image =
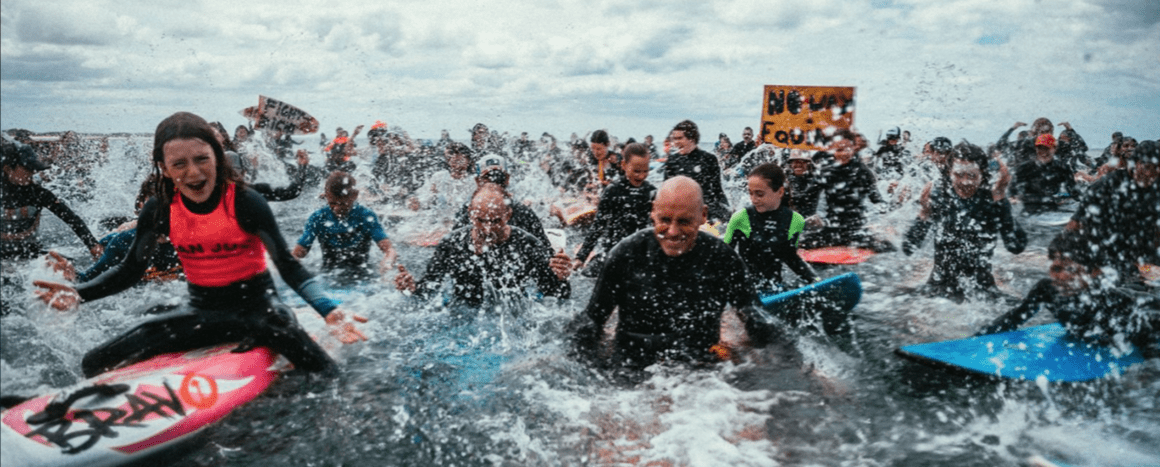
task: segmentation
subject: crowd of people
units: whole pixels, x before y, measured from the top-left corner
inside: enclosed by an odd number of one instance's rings
[[[291,134],[265,134],[261,142],[251,128],[240,125],[231,137],[223,125],[180,111],[158,124],[134,215],[100,241],[64,201],[39,184],[36,175],[67,159],[39,152],[19,136],[4,142],[0,253],[6,261],[46,256],[72,283],[36,281],[38,295],[56,309],[69,309],[152,280],[185,280],[189,287],[189,303],[150,311],[156,316],[87,353],[81,365],[87,376],[163,353],[235,340],[271,347],[303,370],[334,373],[338,366],[302,329],[274,291],[267,254],[285,282],[320,314],[343,343],[365,340],[355,317],[326,295],[324,283],[300,263],[317,240],[324,271],[355,282],[383,277],[415,300],[440,300],[475,308],[499,297],[536,295],[569,298],[574,270],[597,277],[586,307],[569,327],[576,356],[592,361],[639,368],[661,361],[708,361],[715,357],[723,313],[733,309],[757,346],[778,336],[778,323],[757,297],[819,281],[820,275],[798,255],[799,249],[847,246],[915,255],[933,230],[933,271],[920,292],[961,301],[1000,298],[990,260],[999,238],[1011,254],[1021,254],[1029,241],[1020,221],[1028,215],[1061,210],[1075,212],[1051,243],[1049,278],[1034,287],[1020,304],[980,332],[1012,329],[1045,306],[1077,336],[1108,342],[1154,343],[1160,332],[1160,298],[1141,266],[1160,263],[1160,150],[1156,142],[1117,135],[1099,158],[1088,158],[1086,143],[1067,122],[1057,137],[1051,122],[1042,117],[1010,141],[1018,122],[987,147],[939,136],[912,152],[909,132],[891,128],[875,152],[863,135],[846,128],[833,131],[823,151],[788,150],[757,142],[747,127],[736,145],[722,132],[712,152],[701,149],[700,128],[689,119],[675,124],[658,149],[651,135],[622,142],[605,130],[575,135],[562,148],[554,135],[508,137],[477,123],[466,143],[455,142],[446,130],[438,141],[417,141],[398,128],[376,121],[365,134],[370,148],[359,148],[356,141],[364,126],[320,138],[321,170]],[[597,213],[575,252],[553,248],[531,199],[512,193],[512,184],[535,176],[548,180],[559,198],[590,200]],[[446,214],[455,224],[440,238],[423,274],[415,275],[398,262],[399,255],[376,210],[379,206]],[[66,222],[94,256],[94,267],[78,273],[67,259],[38,242],[36,231],[44,207]],[[268,203],[297,198],[310,185],[320,185],[325,205],[310,215],[296,244],[289,245]],[[870,202],[881,212],[916,204],[918,214],[897,245],[867,228]],[[724,180],[744,179],[750,204],[731,205]],[[279,189],[258,181],[272,170],[285,172],[291,183]],[[617,328],[609,338],[604,328],[614,310],[619,314]],[[651,169],[664,172],[660,187],[647,180]],[[383,253],[377,267],[370,267],[372,245]],[[76,163],[97,164],[101,157],[87,153]],[[702,227],[724,226],[720,238]]]

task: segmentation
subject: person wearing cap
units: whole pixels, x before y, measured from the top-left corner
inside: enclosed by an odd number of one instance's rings
[[[526,286],[534,283],[539,293],[563,299],[570,297],[571,289],[568,279],[571,273],[571,259],[562,252],[550,257],[536,238],[522,229],[509,224],[512,214],[512,206],[497,184],[484,184],[472,197],[469,213],[471,225],[450,232],[441,239],[422,276],[418,280],[401,264],[395,280],[396,289],[428,300],[444,289],[445,280],[451,279],[451,300],[475,310],[484,304],[507,298],[524,296]]]
[[[875,165],[875,174],[885,179],[899,179],[904,175],[905,165],[911,158],[910,153],[901,142],[901,130],[897,126],[887,131],[886,138],[874,155]]]
[[[555,253],[551,248],[551,244],[540,219],[530,207],[522,203],[518,203],[507,189],[510,183],[511,177],[507,160],[501,156],[493,154],[486,154],[475,164],[475,172],[476,192],[490,185],[502,192],[511,209],[512,214],[509,225],[522,229],[536,238],[543,247],[546,254],[550,256]],[[452,230],[469,226],[471,221],[470,214],[470,203],[467,203],[457,212]]]
[[[336,129],[336,136],[323,150],[327,157],[323,168],[329,173],[336,171],[344,171],[348,173],[353,173],[357,165],[351,160],[353,156],[357,154],[357,149],[355,139],[361,131],[364,126],[359,124],[355,129],[353,134],[348,134],[347,131],[340,127]]]
[[[699,143],[699,131],[696,124],[688,119],[676,124],[669,134],[672,148],[664,167],[664,180],[680,175],[684,175],[696,181],[703,191],[705,203],[709,210],[708,219],[713,222],[725,222],[731,217],[732,212],[728,199],[723,191],[721,170],[717,160],[713,155],[697,147]]]
[[[603,264],[603,255],[598,255],[589,262],[588,258],[599,246],[605,253],[611,250],[619,241],[648,226],[653,199],[657,188],[645,180],[649,173],[650,154],[645,146],[639,143],[631,143],[625,149],[622,164],[624,176],[604,190],[598,204],[594,224],[589,230],[576,256],[573,266],[578,270],[588,264],[588,271],[595,273],[599,271],[599,266]]]
[[[1160,145],[1155,141],[1146,141],[1139,143],[1130,155],[1125,156],[1126,169],[1112,171],[1087,189],[1066,229],[1079,232],[1094,248],[1098,248],[1107,255],[1109,264],[1118,272],[1120,282],[1140,284],[1144,282],[1137,266],[1141,263],[1160,264],[1160,204],[1160,187],[1157,181],[1160,176]]]
[[[1055,157],[1056,141],[1050,133],[1038,135],[1035,142],[1036,158],[1024,162],[1016,168],[1014,182],[1011,187],[1013,197],[1024,205],[1024,214],[1035,214],[1057,208],[1071,197],[1078,197],[1079,194],[1074,177],[1074,172],[1063,162]]]
[[[811,158],[802,150],[795,149],[790,151],[787,161],[788,170],[786,175],[789,191],[792,195],[794,210],[806,218],[816,215],[822,186],[818,183]]]
[[[0,258],[7,260],[16,259],[29,259],[43,254],[44,250],[36,235],[42,210],[46,208],[67,224],[88,249],[94,259],[101,256],[103,248],[80,217],[52,192],[34,181],[34,173],[48,168],[30,146],[3,139],[2,162],[3,177],[0,181],[0,190],[3,194],[0,204],[3,210],[0,215]]]
[[[991,260],[997,239],[1002,238],[1005,247],[1012,254],[1020,254],[1027,245],[1027,236],[1013,217],[1010,203],[1005,199],[994,200],[991,190],[985,189],[991,175],[989,171],[990,160],[982,149],[964,141],[953,148],[949,172],[950,193],[939,202],[926,204],[921,208],[917,218],[905,234],[902,249],[908,257],[920,247],[929,231],[937,225],[934,243],[934,265],[924,291],[930,295],[943,296],[961,302],[971,296],[982,294],[988,297],[1000,296],[992,271]]]
[[[1064,231],[1051,241],[1048,247],[1048,257],[1051,262],[1048,279],[1042,279],[1033,286],[1021,303],[982,328],[976,335],[994,334],[1013,330],[1043,309],[1049,310],[1071,335],[1086,341],[1106,345],[1120,345],[1130,343],[1144,347],[1154,347],[1160,335],[1160,296],[1110,284],[1105,269],[1105,259],[1097,249],[1093,249],[1086,239],[1076,232]]]

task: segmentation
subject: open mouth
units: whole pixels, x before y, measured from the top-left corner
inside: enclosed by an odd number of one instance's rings
[[[199,192],[203,190],[207,185],[207,181],[204,180],[199,182],[193,183],[186,183],[186,187],[195,192]]]

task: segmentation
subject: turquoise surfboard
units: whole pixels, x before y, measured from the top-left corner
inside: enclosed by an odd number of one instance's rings
[[[779,293],[762,295],[761,300],[765,308],[775,315],[795,326],[809,326],[818,327],[830,334],[843,333],[849,330],[850,322],[850,311],[859,303],[862,293],[861,281],[856,273],[850,272],[829,278],[807,286]]]

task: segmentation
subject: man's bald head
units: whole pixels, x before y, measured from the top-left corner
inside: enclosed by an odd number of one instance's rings
[[[488,184],[481,187],[473,197],[469,209],[469,214],[473,227],[472,236],[482,244],[493,244],[501,242],[507,239],[510,232],[508,225],[512,211],[501,189],[497,185]]]
[[[699,228],[707,220],[707,208],[703,201],[701,188],[697,182],[687,176],[678,176],[665,181],[661,186],[654,200],[651,216],[654,224],[656,238],[665,254],[669,256],[678,256],[689,251],[694,247]]]

